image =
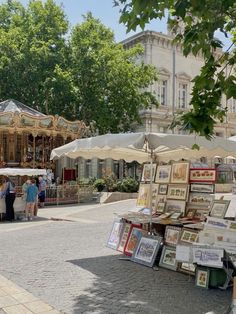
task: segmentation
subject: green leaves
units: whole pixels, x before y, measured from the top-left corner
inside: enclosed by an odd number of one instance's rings
[[[176,35],[174,42],[182,45],[183,49],[183,54],[187,56],[192,53],[195,56],[201,55],[205,63],[201,70],[201,73],[193,80],[194,86],[192,91],[191,110],[187,113],[181,115],[172,125],[179,124],[183,129],[187,129],[191,132],[195,132],[208,138],[214,136],[214,127],[217,121],[223,121],[226,113],[226,108],[221,108],[221,98],[224,93],[228,99],[232,97],[236,99],[235,62],[236,64],[236,49],[232,49],[236,42],[236,5],[235,0],[180,0],[174,1],[168,0],[144,1],[146,8],[141,7],[138,0],[117,0],[116,5],[122,6],[120,21],[127,26],[127,30],[134,29],[139,25],[143,27],[152,20],[163,16],[167,9],[169,14],[168,20],[169,25]],[[221,41],[215,38],[216,31],[221,32],[223,36],[231,38],[232,44],[224,53],[218,49],[224,47]]]

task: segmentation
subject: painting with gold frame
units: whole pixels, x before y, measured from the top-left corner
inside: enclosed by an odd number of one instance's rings
[[[173,163],[172,166],[170,181],[172,183],[183,184],[187,184],[189,180],[189,173],[190,163],[188,162],[179,162],[177,163]]]

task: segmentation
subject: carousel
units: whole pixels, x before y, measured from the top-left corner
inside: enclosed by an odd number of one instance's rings
[[[52,149],[70,142],[75,139],[85,137],[90,129],[81,121],[69,121],[60,116],[56,116],[46,115],[15,100],[11,99],[1,102],[0,103],[0,168],[7,167],[36,168],[55,169],[55,163],[50,161],[50,154]]]

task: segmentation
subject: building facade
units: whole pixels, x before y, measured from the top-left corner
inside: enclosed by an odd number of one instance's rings
[[[143,31],[121,42],[127,50],[137,44],[141,44],[144,48],[143,55],[138,62],[142,60],[145,64],[150,64],[156,67],[158,74],[158,80],[154,85],[150,86],[150,91],[155,94],[159,102],[159,107],[148,110],[144,110],[140,112],[142,119],[143,125],[137,128],[137,131],[142,131],[168,133],[173,133],[169,128],[175,113],[182,111],[189,110],[189,105],[191,98],[191,92],[193,85],[191,81],[199,72],[205,61],[199,56],[194,56],[190,54],[188,57],[183,56],[181,45],[173,45],[172,41],[174,37],[170,34],[165,34],[152,31]],[[224,122],[216,125],[215,130],[216,135],[224,137],[229,137],[236,134],[236,99],[231,99],[227,101],[225,97],[222,97],[222,107],[228,107],[227,117]],[[220,56],[222,52],[220,49],[215,52]],[[174,133],[180,133],[179,129],[175,129]]]

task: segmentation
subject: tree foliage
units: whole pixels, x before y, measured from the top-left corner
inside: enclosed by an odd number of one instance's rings
[[[86,15],[83,22],[79,24],[69,33],[68,22],[63,9],[52,0],[31,0],[26,8],[17,1],[9,0],[0,5],[0,100],[14,98],[35,108],[47,114],[58,114],[70,119],[82,119],[88,124],[92,122],[98,133],[126,131],[131,130],[134,123],[140,122],[138,112],[142,105],[147,107],[157,102],[152,94],[144,91],[156,78],[156,72],[153,67],[135,63],[136,58],[143,52],[140,46],[125,51],[121,45],[115,43],[113,33],[90,14]]]
[[[90,14],[88,14],[82,24],[75,27],[72,33],[72,42],[71,40],[73,67],[75,79],[78,83],[77,95],[79,102],[77,110],[77,115],[87,122],[94,121],[97,127],[101,133],[127,131],[131,129],[134,123],[140,121],[139,110],[143,106],[147,107],[156,102],[154,96],[150,93],[144,91],[144,87],[146,87],[156,79],[156,70],[151,66],[147,66],[143,64],[137,65],[135,62],[136,57],[143,52],[141,45],[125,51],[122,46],[115,43],[113,33]]]
[[[191,103],[192,106],[190,111],[178,117],[173,126],[177,124],[190,131],[209,137],[213,136],[216,121],[223,121],[228,109],[221,106],[221,98],[224,93],[227,99],[233,98],[236,99],[236,78],[235,74],[236,52],[235,48],[236,38],[236,4],[235,0],[201,0],[203,1],[192,0],[115,0],[114,4],[121,7],[121,13],[120,22],[124,23],[127,27],[127,31],[135,30],[138,25],[142,28],[153,19],[162,19],[166,14],[166,10],[168,10],[169,16],[169,24],[175,34],[175,41],[182,44],[184,56],[188,56],[191,52],[194,55],[201,54],[204,59],[204,64],[198,76],[194,78],[194,84]],[[223,43],[214,37],[216,31],[220,32],[226,37],[230,36],[232,43],[230,47],[219,56],[219,48],[223,48]]]

